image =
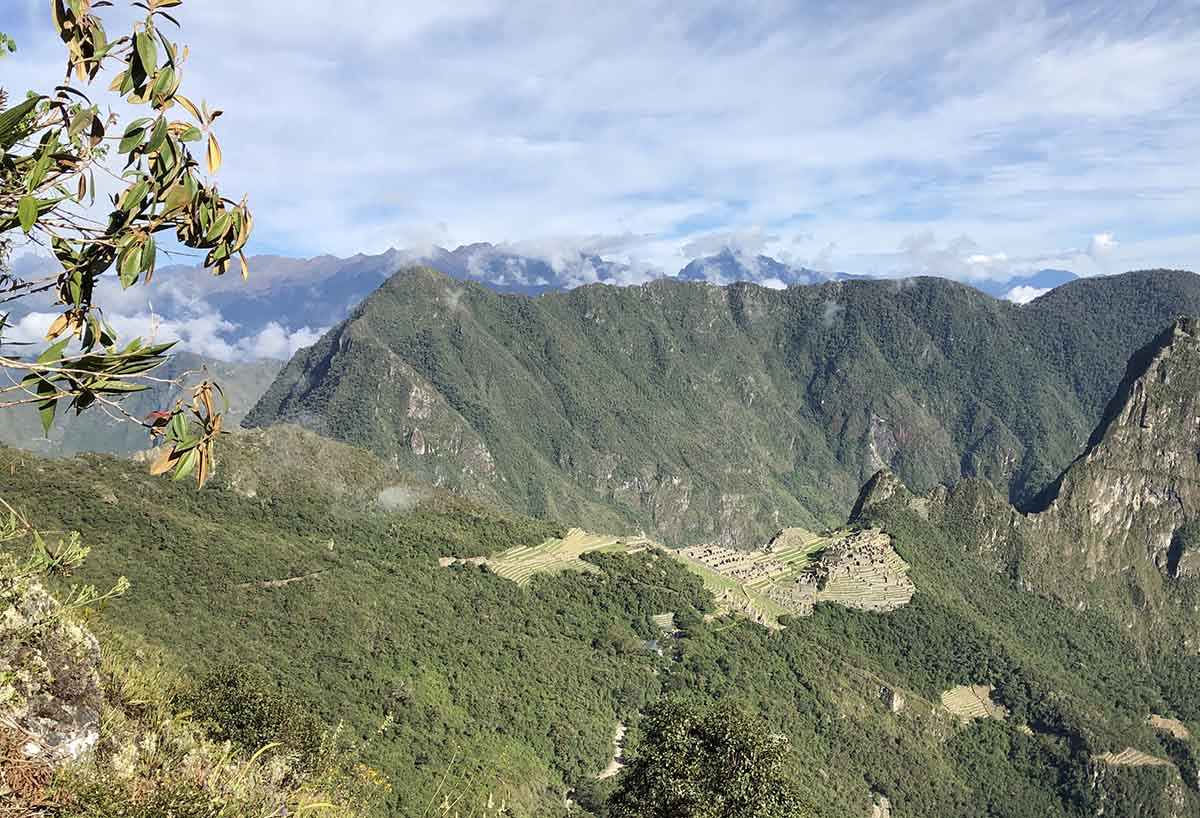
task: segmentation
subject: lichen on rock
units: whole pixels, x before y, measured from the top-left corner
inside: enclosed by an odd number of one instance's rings
[[[102,696],[99,672],[100,652],[98,641],[86,628],[72,621],[58,601],[36,579],[20,572],[10,556],[0,557],[0,726],[20,737],[21,750],[26,759],[42,761],[54,767],[80,758],[94,746],[99,737]]]

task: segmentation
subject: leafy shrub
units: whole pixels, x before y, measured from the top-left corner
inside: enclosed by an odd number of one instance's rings
[[[274,684],[265,673],[249,668],[223,664],[197,680],[178,696],[178,707],[190,711],[214,740],[231,742],[250,752],[254,752],[271,743],[280,742],[295,752],[303,766],[310,768],[323,750],[324,726],[307,705],[297,697]]]
[[[608,804],[608,814],[614,818],[667,818],[678,815],[693,818],[801,818],[799,788],[784,774],[789,745],[785,737],[770,734],[764,725],[730,704],[709,705],[687,700],[667,700],[652,707],[643,723],[644,736],[628,769]]]

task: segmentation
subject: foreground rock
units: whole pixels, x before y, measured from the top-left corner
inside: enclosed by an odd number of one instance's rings
[[[96,638],[86,629],[64,617],[61,605],[38,583],[0,568],[0,683],[0,729],[19,742],[20,752],[27,761],[56,767],[84,756],[99,740],[102,697],[99,672],[100,650]]]

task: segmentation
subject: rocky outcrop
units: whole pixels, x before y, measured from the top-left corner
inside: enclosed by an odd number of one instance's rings
[[[1130,360],[1124,379],[1084,451],[1028,509],[1019,510],[985,480],[965,479],[951,489],[938,488],[925,497],[915,497],[891,472],[881,471],[865,485],[854,510],[854,520],[868,521],[898,502],[960,538],[963,548],[1025,587],[1077,607],[1104,606],[1128,627],[1144,631],[1195,619],[1182,585],[1200,577],[1200,319],[1184,318],[1177,320]]]
[[[1079,536],[1076,548],[1082,549],[1090,578],[1107,568],[1112,551],[1141,555],[1166,576],[1176,532],[1185,525],[1200,518],[1200,319],[1180,319],[1131,360],[1125,379],[1083,456],[1068,468],[1060,480],[1057,491],[1037,520],[1046,527]]]
[[[19,737],[24,758],[54,766],[78,759],[91,749],[99,738],[102,697],[99,674],[100,654],[98,641],[88,630],[64,617],[60,604],[38,583],[0,570],[0,683],[0,727]]]

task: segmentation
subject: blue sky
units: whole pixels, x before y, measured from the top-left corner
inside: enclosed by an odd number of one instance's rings
[[[820,268],[880,274],[932,273],[960,278],[1005,278],[1023,270],[1056,265],[1084,274],[1148,267],[1200,267],[1200,2],[775,2],[615,2],[459,0],[449,3],[353,0],[189,0],[178,10],[193,54],[184,87],[228,111],[219,130],[225,150],[221,187],[228,196],[248,193],[257,216],[256,250],[304,257],[485,241],[510,243],[550,257],[584,247],[633,264],[637,275],[679,270],[692,252],[726,245]],[[46,89],[62,68],[44,0],[6,0],[0,27],[16,35],[21,51],[0,66],[0,84]]]

